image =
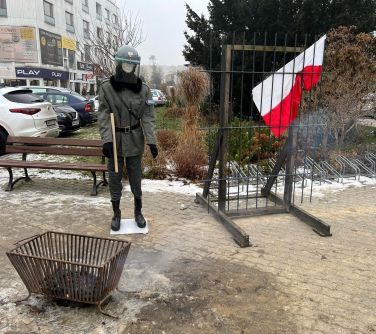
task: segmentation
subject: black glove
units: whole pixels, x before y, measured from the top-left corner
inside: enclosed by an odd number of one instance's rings
[[[148,144],[151,153],[153,158],[155,159],[158,155],[158,149],[156,145],[154,144]]]
[[[108,142],[104,144],[103,143],[103,147],[102,151],[104,156],[108,158],[112,158],[114,154],[113,153],[113,144],[112,142]]]

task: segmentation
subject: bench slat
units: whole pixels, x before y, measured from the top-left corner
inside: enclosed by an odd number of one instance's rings
[[[100,140],[76,139],[66,138],[57,138],[43,137],[45,138],[37,137],[27,137],[19,136],[21,137],[13,136],[9,136],[7,139],[7,143],[17,143],[21,144],[40,145],[59,145],[72,146],[95,147],[102,148],[102,141]]]
[[[37,169],[44,169],[67,170],[72,170],[95,171],[107,171],[107,166],[103,164],[95,164],[65,163],[43,162],[37,161],[33,161],[13,160],[9,159],[1,160],[0,158],[0,167],[28,168]]]
[[[40,146],[33,146],[11,145],[6,145],[6,153],[19,153],[42,154],[58,155],[85,156],[92,156],[103,157],[102,148],[90,148],[68,147]]]

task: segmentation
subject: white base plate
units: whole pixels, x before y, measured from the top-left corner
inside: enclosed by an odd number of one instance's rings
[[[119,231],[115,231],[111,230],[110,233],[112,235],[119,235],[138,234],[148,234],[149,230],[148,223],[147,219],[145,228],[139,228],[136,223],[134,219],[122,219],[121,222],[120,230]]]

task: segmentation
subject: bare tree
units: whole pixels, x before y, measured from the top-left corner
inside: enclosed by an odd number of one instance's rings
[[[144,40],[142,29],[142,23],[138,16],[126,11],[122,10],[119,17],[116,16],[116,21],[110,22],[107,20],[99,25],[90,27],[86,30],[84,29],[84,36],[77,36],[80,47],[79,51],[83,52],[85,56],[85,60],[93,65],[95,75],[107,78],[113,74],[116,65],[115,63],[114,56],[121,45],[129,45],[136,47],[141,44]]]
[[[163,76],[160,66],[158,66],[156,57],[155,55],[151,55],[149,58],[149,59],[151,66],[151,76],[150,80],[151,85],[153,88],[157,88],[159,89],[161,85]]]

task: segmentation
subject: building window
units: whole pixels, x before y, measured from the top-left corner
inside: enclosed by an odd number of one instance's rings
[[[55,25],[55,21],[53,13],[53,4],[44,0],[43,4],[44,8],[44,21],[49,24],[54,25]]]
[[[82,0],[82,10],[87,13],[89,13],[88,0]]]
[[[73,14],[68,12],[65,12],[66,22],[66,27],[67,31],[74,33],[75,31],[74,27],[74,23]]]
[[[85,60],[86,62],[90,62],[91,56],[90,54],[91,50],[90,46],[88,45],[84,45]]]
[[[75,69],[75,51],[69,50],[68,51],[68,56],[69,68],[71,69]]]
[[[0,16],[7,16],[7,7],[6,0],[0,0]]]
[[[102,20],[102,8],[101,4],[97,3],[96,4],[96,13],[97,19]]]
[[[97,27],[97,38],[101,40],[103,39],[103,29],[99,27]]]
[[[83,22],[83,34],[85,38],[90,38],[89,23],[90,22],[84,21]]]
[[[110,11],[107,9],[105,9],[106,17],[105,15],[105,20],[108,25],[110,22]]]
[[[116,25],[118,22],[118,18],[114,13],[113,18],[113,20]]]
[[[73,0],[64,0],[67,2],[71,4],[73,4]]]

